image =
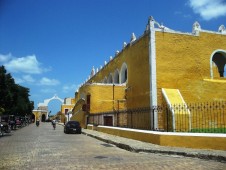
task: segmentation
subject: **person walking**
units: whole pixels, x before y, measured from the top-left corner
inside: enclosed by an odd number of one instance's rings
[[[53,128],[55,131],[56,125],[56,120],[54,119],[53,118],[52,123]]]

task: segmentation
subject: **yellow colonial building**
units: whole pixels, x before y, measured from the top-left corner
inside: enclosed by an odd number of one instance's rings
[[[108,62],[105,62],[103,67],[92,69],[91,74],[85,82],[80,86],[75,95],[72,120],[78,120],[84,128],[89,123],[98,125],[128,127],[133,128],[158,130],[173,129],[174,132],[179,127],[178,122],[181,122],[180,127],[181,131],[191,131],[202,118],[204,113],[199,110],[195,117],[189,103],[206,102],[222,102],[226,101],[226,80],[224,76],[224,69],[226,62],[226,32],[225,28],[222,24],[216,32],[202,29],[199,23],[195,22],[190,33],[184,33],[170,29],[165,26],[160,24],[150,17],[143,35],[138,38],[133,34],[129,43],[123,43],[123,47],[120,51],[116,51],[115,56],[110,58]],[[205,121],[206,125],[201,126],[204,128],[210,124],[226,127],[226,116],[224,110],[221,106],[221,117],[216,120],[208,118]],[[175,109],[172,105],[179,104],[182,109]],[[165,110],[161,106],[166,105]],[[210,116],[215,117],[214,112]],[[166,118],[166,114],[171,115]]]
[[[64,101],[61,106],[61,112],[60,121],[63,122],[67,122],[69,119],[70,121],[70,119],[72,115],[72,110],[75,104],[75,99],[70,97],[66,98],[65,97]]]
[[[32,112],[34,116],[34,121],[39,120],[43,122],[46,120],[46,116],[48,115],[48,111],[47,107],[42,106],[44,107],[40,107],[36,110],[33,110]]]

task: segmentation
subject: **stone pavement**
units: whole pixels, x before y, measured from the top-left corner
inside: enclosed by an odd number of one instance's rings
[[[124,149],[133,152],[138,152],[155,153],[173,155],[174,155],[197,158],[209,160],[214,160],[219,161],[226,162],[226,151],[217,150],[197,149],[186,148],[176,147],[170,147],[162,146],[145,142],[140,141],[126,138],[108,134],[100,132],[93,130],[86,129],[82,129],[82,133],[88,136],[90,136],[107,143],[112,144],[122,149]],[[60,125],[64,126],[63,124]]]
[[[162,146],[145,142],[140,141],[126,138],[108,134],[96,131],[94,130],[84,129],[83,128],[82,133],[88,136],[90,136],[107,143],[112,144],[122,149],[124,149],[133,152],[138,152],[155,153],[173,155],[174,155],[197,158],[209,160],[214,160],[224,162],[226,162],[226,151],[217,150],[197,149],[186,148],[176,147],[170,147]],[[63,124],[60,125],[64,126]]]
[[[83,129],[82,133],[88,136],[90,136],[105,142],[108,143],[115,145],[120,148],[125,149],[129,151],[136,152],[159,153],[161,154],[176,155],[190,157],[198,158],[203,159],[221,161],[226,162],[226,151],[214,150],[199,149],[195,149],[176,147],[171,147],[161,146],[149,143],[126,138],[108,134],[100,132],[93,130]]]
[[[100,169],[123,170],[127,169],[132,170],[150,170],[154,169],[169,170],[179,170],[183,169],[190,170],[226,170],[226,162],[222,162],[213,160],[207,160],[195,158],[191,158],[178,155],[172,155],[157,153],[147,153],[140,151],[139,153],[133,152],[128,152],[125,147],[127,145],[121,145],[124,147],[119,148],[112,144],[105,142],[114,140],[121,144],[128,142],[130,142],[129,148],[133,148],[132,143],[136,147],[146,148],[144,144],[137,141],[133,141],[113,136],[90,130],[83,129],[83,135],[77,134],[67,134],[63,133],[63,126],[57,125],[55,131],[50,123],[41,123],[39,127],[37,127],[33,124],[23,128],[13,131],[11,134],[0,137],[0,170],[33,170],[31,169],[38,170],[66,169],[70,170],[74,169],[79,170],[95,170]],[[98,140],[90,136],[88,132],[96,137],[101,134],[104,136]],[[146,147],[150,147],[149,143]]]

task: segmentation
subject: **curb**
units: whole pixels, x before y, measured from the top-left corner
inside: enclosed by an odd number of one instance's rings
[[[165,150],[147,149],[140,149],[134,148],[129,145],[121,143],[116,142],[111,140],[105,139],[101,137],[96,136],[85,132],[82,132],[82,134],[86,135],[107,143],[112,144],[118,147],[119,148],[132,152],[136,152],[137,153],[141,152],[150,153],[155,153],[171,155],[175,155],[187,157],[193,158],[197,158],[207,160],[212,160],[220,162],[226,162],[226,158],[225,156],[210,154],[206,154],[195,152],[176,151],[169,150]]]

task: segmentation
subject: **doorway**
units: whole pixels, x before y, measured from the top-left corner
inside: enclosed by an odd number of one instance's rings
[[[104,116],[104,126],[113,126],[113,116]]]

